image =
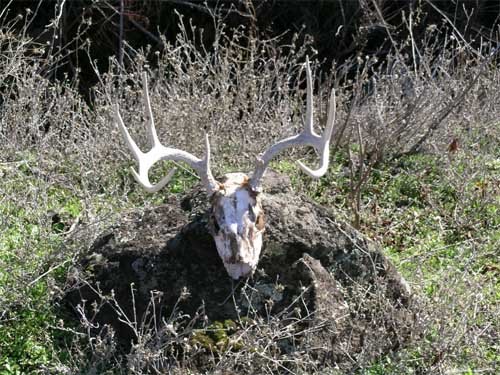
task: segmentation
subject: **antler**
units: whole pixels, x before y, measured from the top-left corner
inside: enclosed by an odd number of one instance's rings
[[[161,144],[158,138],[154,124],[148,90],[147,79],[146,72],[142,75],[144,103],[148,126],[148,137],[153,146],[149,152],[143,153],[139,148],[130,135],[126,127],[120,114],[118,104],[115,105],[115,119],[129,148],[139,163],[139,174],[132,167],[132,172],[136,180],[150,193],[157,192],[169,182],[175,172],[175,168],[170,171],[162,180],[155,185],[150,184],[148,173],[150,168],[157,162],[161,160],[169,160],[186,163],[194,169],[201,178],[204,185],[209,195],[213,193],[218,189],[218,185],[211,172],[210,167],[210,147],[208,135],[205,135],[205,143],[206,151],[203,159],[199,159],[193,155],[185,151],[166,147]]]
[[[301,162],[297,162],[299,166],[305,173],[314,178],[318,178],[324,175],[327,171],[329,160],[329,144],[332,133],[335,120],[336,105],[335,100],[335,91],[332,89],[329,106],[326,128],[322,136],[316,134],[313,128],[313,109],[312,76],[308,58],[306,57],[307,95],[306,120],[305,128],[300,134],[281,140],[273,145],[264,152],[258,156],[255,169],[250,181],[251,188],[256,191],[260,190],[261,181],[270,161],[277,155],[285,149],[294,146],[308,145],[314,147],[320,156],[320,167],[316,170],[312,170]]]

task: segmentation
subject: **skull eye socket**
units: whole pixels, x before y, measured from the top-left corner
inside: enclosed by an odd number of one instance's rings
[[[264,214],[261,212],[258,216],[256,220],[256,226],[259,231],[262,231],[264,228],[265,222],[264,218]]]
[[[218,234],[221,229],[216,218],[216,216],[212,210],[210,215],[209,222],[209,227],[213,234]]]
[[[253,208],[249,203],[248,208],[248,215],[251,222],[255,222],[256,220],[256,216]]]
[[[213,217],[212,222],[213,228],[215,233],[218,233],[220,231],[220,227],[216,219],[214,218]]]
[[[212,215],[210,222],[210,228],[213,234],[218,234],[220,230],[220,227],[216,219]]]
[[[248,216],[250,221],[255,223],[257,230],[262,231],[264,228],[265,223],[263,211],[259,212],[259,213],[257,217],[253,206],[249,204],[248,207]]]

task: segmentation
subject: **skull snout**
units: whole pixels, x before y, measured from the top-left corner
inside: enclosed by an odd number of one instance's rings
[[[262,237],[263,227],[260,225],[262,221],[262,209],[255,193],[249,190],[248,185],[244,184],[245,179],[239,179],[225,184],[225,189],[214,196],[212,202],[210,225],[210,229],[216,244],[218,252],[229,275],[234,279],[251,275],[256,267],[262,246]]]
[[[232,263],[238,263],[244,261],[244,257],[243,252],[247,251],[247,247],[249,247],[249,241],[246,239],[239,233],[230,232],[228,235],[229,243],[231,254],[231,259],[230,259]]]
[[[239,250],[239,242],[240,242],[237,234],[233,233],[229,233],[228,238],[229,236],[229,240],[231,255],[231,261],[232,263],[236,263],[240,261]]]
[[[255,269],[258,261],[262,245],[262,231],[253,231],[252,226],[248,227],[243,226],[240,231],[237,225],[225,225],[219,227],[219,231],[214,236],[215,241],[217,246],[217,250],[223,261],[224,265],[230,276],[234,279],[251,275]]]

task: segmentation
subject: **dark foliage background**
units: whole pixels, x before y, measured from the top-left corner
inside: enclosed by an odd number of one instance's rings
[[[148,47],[149,57],[156,51],[163,51],[166,43],[174,43],[179,33],[179,18],[183,17],[198,28],[204,30],[203,37],[198,40],[199,48],[213,48],[217,31],[214,21],[214,15],[222,17],[230,34],[235,28],[246,28],[249,38],[270,39],[280,37],[284,44],[298,38],[312,38],[311,48],[325,67],[330,67],[333,61],[340,63],[361,54],[383,57],[388,53],[392,42],[406,39],[410,29],[416,42],[421,41],[429,26],[453,28],[471,45],[479,45],[483,40],[496,40],[500,14],[500,2],[496,0],[458,0],[454,1],[430,0],[303,0],[299,1],[269,0],[203,1],[195,0],[104,0],[100,1],[31,0],[7,2],[6,19],[14,19],[26,13],[26,23],[18,22],[19,29],[25,27],[29,35],[41,43],[52,45],[44,52],[48,54],[62,54],[59,69],[50,72],[60,78],[67,74],[72,78],[79,69],[80,88],[85,94],[98,79],[90,63],[94,59],[100,71],[107,71],[111,55],[120,58],[121,40],[123,40],[123,61],[125,65],[136,55],[138,50]],[[441,32],[439,37],[446,38],[447,32]]]

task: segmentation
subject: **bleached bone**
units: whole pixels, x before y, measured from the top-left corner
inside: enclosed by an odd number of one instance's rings
[[[205,139],[206,151],[204,158],[200,159],[182,150],[162,146],[158,139],[154,125],[147,84],[147,77],[143,73],[144,104],[147,116],[149,141],[154,145],[149,152],[143,153],[130,136],[121,117],[118,105],[115,106],[115,118],[127,144],[139,163],[139,173],[132,169],[134,177],[148,192],[156,192],[166,185],[173,176],[174,170],[170,171],[167,176],[154,186],[149,182],[148,171],[158,160],[170,160],[187,163],[199,174],[211,201],[209,229],[214,239],[218,252],[229,275],[234,279],[252,275],[257,266],[262,246],[264,227],[264,213],[262,207],[261,181],[270,160],[287,148],[294,146],[313,146],[320,155],[320,167],[314,171],[298,161],[302,171],[317,179],[326,173],[329,160],[329,144],[335,120],[335,95],[332,89],[326,128],[322,137],[317,135],[313,128],[312,77],[308,58],[306,62],[307,86],[306,128],[298,135],[284,139],[273,145],[258,157],[257,164],[251,179],[244,173],[232,173],[225,175],[221,183],[215,180],[210,170],[210,147],[207,135]]]
[[[325,130],[322,136],[319,135],[314,131],[312,81],[312,76],[310,68],[309,59],[306,59],[307,93],[306,122],[304,130],[299,134],[279,141],[273,145],[257,157],[256,166],[250,182],[252,189],[258,191],[261,189],[261,182],[266,169],[273,158],[286,149],[293,146],[313,146],[320,155],[320,165],[318,169],[312,170],[301,162],[297,161],[298,165],[305,173],[314,178],[318,178],[322,176],[327,172],[329,161],[329,145],[335,121],[336,104],[335,106],[335,90],[331,92],[329,108],[326,126]]]
[[[148,176],[149,170],[155,163],[161,160],[168,160],[185,163],[192,167],[200,177],[208,193],[211,194],[217,190],[218,185],[211,172],[210,167],[210,147],[208,135],[205,135],[205,155],[203,159],[199,159],[193,155],[185,151],[163,146],[159,141],[154,124],[148,90],[146,73],[142,74],[143,87],[144,105],[147,118],[148,137],[153,146],[149,152],[143,153],[133,140],[124,124],[123,120],[120,114],[118,104],[115,105],[115,118],[123,135],[126,142],[139,164],[139,173],[132,169],[133,174],[136,180],[150,193],[156,192],[168,184],[176,170],[171,170],[168,175],[155,185],[151,184]]]

